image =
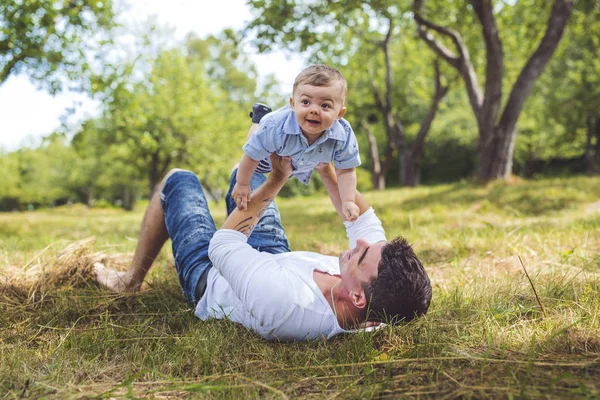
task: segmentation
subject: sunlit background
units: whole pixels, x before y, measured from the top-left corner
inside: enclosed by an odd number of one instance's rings
[[[0,88],[0,147],[11,152],[24,145],[36,145],[40,138],[55,131],[61,124],[60,117],[64,115],[69,108],[75,107],[76,113],[68,119],[73,124],[97,114],[99,105],[85,94],[69,92],[65,92],[52,96],[47,91],[39,90],[26,74],[11,76]],[[157,24],[172,29],[173,40],[183,40],[188,33],[192,32],[201,37],[221,32],[224,28],[241,29],[251,18],[251,14],[244,0],[221,0],[217,1],[197,0],[126,0],[120,20],[124,25],[131,27],[141,26],[149,20],[155,20]],[[248,51],[258,70],[259,79],[271,73],[275,74],[282,87],[283,93],[292,82],[303,62],[300,56],[276,51],[269,54],[260,54],[248,46]]]

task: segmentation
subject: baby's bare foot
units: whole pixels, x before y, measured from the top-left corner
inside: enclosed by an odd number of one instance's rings
[[[119,293],[135,292],[139,289],[139,285],[135,285],[131,282],[131,278],[125,272],[108,269],[101,263],[94,263],[94,269],[96,278],[99,283],[112,291]]]

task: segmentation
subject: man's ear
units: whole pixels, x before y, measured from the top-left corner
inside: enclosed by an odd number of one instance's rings
[[[291,108],[293,109],[294,107],[294,102],[293,97],[290,97],[289,102]]]
[[[354,306],[360,309],[364,309],[367,305],[366,296],[363,289],[362,288],[358,291],[353,291],[349,293],[352,302]]]
[[[337,118],[339,119],[343,117],[345,114],[347,110],[347,109],[344,105],[340,110],[340,111]]]

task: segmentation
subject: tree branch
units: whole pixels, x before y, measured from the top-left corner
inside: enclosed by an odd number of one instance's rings
[[[483,102],[481,112],[481,119],[480,123],[483,124],[482,132],[491,132],[496,122],[501,105],[502,97],[502,83],[504,72],[502,43],[499,35],[497,25],[493,13],[493,8],[491,0],[469,0],[480,22],[482,29],[482,34],[485,42],[486,50],[486,76]]]
[[[386,117],[388,120],[391,113],[392,105],[392,75],[390,58],[389,53],[389,42],[391,37],[391,33],[393,28],[393,23],[391,18],[388,18],[389,23],[389,27],[386,36],[381,45],[384,53],[385,71],[385,103],[384,105]]]
[[[374,80],[373,78],[371,81],[371,85],[374,98],[375,102],[375,104],[380,110],[384,110],[383,100],[381,96],[381,93]]]
[[[444,60],[456,69],[464,80],[472,109],[479,125],[482,123],[481,108],[483,104],[483,95],[478,83],[477,77],[473,66],[471,62],[469,53],[460,35],[455,31],[438,25],[422,17],[418,12],[417,4],[419,0],[415,0],[415,10],[414,18],[417,23],[419,36]],[[435,39],[432,34],[426,30],[431,29],[450,38],[455,45],[459,54],[455,55],[449,50]]]
[[[17,64],[22,61],[26,58],[26,56],[23,52],[19,55],[14,57],[4,65],[0,71],[0,87],[6,81]]]
[[[392,125],[390,122],[391,108],[391,104],[386,101],[382,97],[381,93],[373,77],[371,80],[371,85],[375,103],[379,110],[382,114],[385,121],[384,122],[385,129],[388,145],[393,149],[397,149],[397,141],[392,131]],[[389,88],[386,88],[386,99],[388,96]]]
[[[375,175],[381,175],[381,162],[377,142],[375,136],[370,128],[370,126],[366,120],[362,120],[362,126],[366,133],[369,144],[370,155],[372,159],[373,163],[373,169],[372,173]]]
[[[403,152],[406,147],[406,137],[404,128],[399,118],[395,118],[394,128],[396,133],[395,136],[394,143],[397,149],[398,148],[401,152],[402,150]]]
[[[438,59],[434,62],[435,76],[435,90],[429,110],[422,122],[418,133],[413,144],[411,151],[411,157],[416,157],[422,150],[423,144],[426,136],[429,131],[438,109],[440,101],[447,95],[449,89],[449,85],[442,85],[441,80],[441,76]]]
[[[394,149],[390,144],[388,141],[384,153],[384,160],[382,166],[382,173],[384,177],[387,176],[388,173],[391,167],[393,158],[394,156]]]
[[[3,40],[1,41],[0,42],[0,54],[3,55],[9,51],[9,41],[7,40]]]
[[[553,6],[548,22],[546,31],[538,47],[531,56],[521,72],[513,87],[499,123],[499,128],[510,133],[514,129],[524,103],[536,80],[542,72],[545,66],[555,51],[562,37],[566,25],[571,14],[574,3],[574,0],[556,0]]]
[[[456,55],[450,50],[442,44],[435,40],[434,36],[426,30],[429,27],[441,33],[445,33],[448,35],[452,35],[449,31],[426,20],[419,15],[415,13],[415,21],[418,23],[417,32],[420,38],[424,40],[435,53],[455,68],[459,70],[460,57]],[[440,30],[434,29],[434,26],[441,29]]]
[[[431,29],[452,39],[452,40],[458,48],[462,44],[462,40],[460,36],[457,32],[453,30],[434,23],[426,19],[419,14],[415,14],[415,19],[418,24],[424,26],[429,29]]]

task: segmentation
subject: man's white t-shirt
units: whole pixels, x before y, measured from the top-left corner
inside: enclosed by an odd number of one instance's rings
[[[247,237],[238,231],[222,229],[215,233],[209,245],[209,255],[214,267],[208,273],[206,291],[196,307],[196,316],[203,320],[210,318],[228,318],[254,331],[264,338],[286,341],[293,340],[313,340],[323,337],[330,338],[335,335],[346,331],[339,326],[335,315],[313,278],[313,271],[316,270],[333,275],[339,274],[339,259],[335,256],[326,256],[311,252],[297,251],[278,254],[271,254],[257,251],[247,244]],[[351,248],[355,247],[357,239],[362,238],[370,243],[386,240],[384,229],[371,207],[354,222],[344,222]]]

